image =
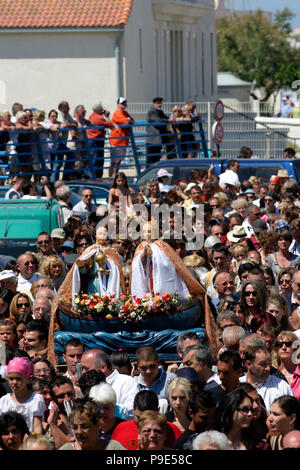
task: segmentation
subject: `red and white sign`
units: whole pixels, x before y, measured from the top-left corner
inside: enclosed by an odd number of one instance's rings
[[[213,136],[216,143],[219,144],[222,142],[224,135],[224,129],[221,123],[219,122],[215,122],[212,129]]]
[[[219,122],[223,119],[224,115],[224,105],[222,101],[220,100],[219,99],[216,103],[214,110],[214,115],[215,119]]]

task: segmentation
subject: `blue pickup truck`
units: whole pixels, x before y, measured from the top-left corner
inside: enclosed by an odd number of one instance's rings
[[[214,173],[221,174],[227,167],[228,159],[174,159],[172,160],[163,160],[145,170],[135,181],[137,185],[144,184],[151,179],[156,179],[158,170],[162,168],[166,169],[172,176],[170,184],[180,179],[184,179],[189,182],[189,176],[192,169],[208,170],[211,164],[214,166]],[[277,175],[278,170],[283,169],[288,170],[289,178],[300,181],[300,159],[238,159],[240,164],[239,177],[240,181],[248,180],[250,176],[262,177],[265,183],[268,183],[272,175]]]

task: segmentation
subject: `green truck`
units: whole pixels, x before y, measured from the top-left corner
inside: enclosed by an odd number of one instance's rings
[[[50,233],[54,229],[63,225],[60,213],[60,206],[56,200],[36,199],[19,199],[15,200],[0,200],[0,255],[7,255],[15,257],[27,250],[32,251],[36,251],[36,238],[40,232],[44,231]]]

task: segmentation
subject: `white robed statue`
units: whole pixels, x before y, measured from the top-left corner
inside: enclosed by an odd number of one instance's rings
[[[151,239],[151,224],[147,223],[143,225],[142,235],[144,239],[138,246],[133,257],[131,272],[131,294],[141,298],[149,293],[160,293],[167,292],[171,294],[178,294],[182,300],[186,299],[190,296],[194,297],[204,290],[192,275],[181,259],[171,247],[164,241]]]
[[[123,274],[121,261],[118,252],[107,243],[108,236],[107,229],[101,226],[96,230],[96,243],[86,249],[76,261],[73,268],[72,277],[72,298],[74,303],[75,295],[82,291],[81,275],[88,275],[89,280],[86,293],[89,294],[98,293],[102,296],[109,295],[114,295],[118,296],[125,292],[125,283]]]

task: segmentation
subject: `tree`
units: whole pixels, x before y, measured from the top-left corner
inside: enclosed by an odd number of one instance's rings
[[[218,71],[229,71],[246,81],[253,82],[258,87],[265,87],[267,100],[273,93],[277,94],[282,87],[291,87],[293,81],[300,78],[300,49],[293,48],[290,42],[290,22],[294,14],[286,8],[282,11],[276,13],[274,22],[270,21],[261,10],[241,16],[235,14],[230,17],[216,19],[218,64]]]

